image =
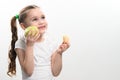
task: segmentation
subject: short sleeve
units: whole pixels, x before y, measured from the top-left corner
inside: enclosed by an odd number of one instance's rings
[[[25,49],[25,40],[22,36],[21,38],[17,40],[15,44],[15,48]]]

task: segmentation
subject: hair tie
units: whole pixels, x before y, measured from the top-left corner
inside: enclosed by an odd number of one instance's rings
[[[17,19],[19,19],[19,15],[18,14],[14,17]]]

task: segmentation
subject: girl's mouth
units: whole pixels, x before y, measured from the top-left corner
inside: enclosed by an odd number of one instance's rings
[[[45,26],[41,26],[39,27],[37,28],[39,29],[45,29]]]

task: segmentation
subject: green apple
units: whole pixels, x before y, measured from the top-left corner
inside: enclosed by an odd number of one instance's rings
[[[39,32],[38,28],[35,26],[30,26],[26,28],[25,31],[25,37],[28,36],[28,33],[31,32],[29,35],[31,36],[35,36],[35,34]]]

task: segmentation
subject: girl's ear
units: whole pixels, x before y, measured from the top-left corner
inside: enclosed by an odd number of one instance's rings
[[[26,29],[24,28],[26,28],[24,23],[20,23],[21,28],[24,30]]]

